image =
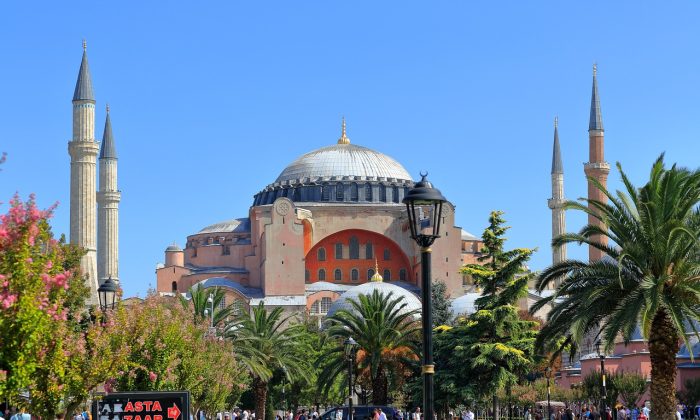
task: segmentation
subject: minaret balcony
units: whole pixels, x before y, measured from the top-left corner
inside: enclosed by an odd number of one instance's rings
[[[584,164],[584,169],[587,170],[591,169],[592,170],[599,170],[603,171],[608,172],[610,171],[610,167],[609,163],[605,162],[588,162]]]
[[[551,198],[547,200],[548,206],[551,209],[558,209],[563,207],[566,202],[566,200],[562,199],[557,199]]]

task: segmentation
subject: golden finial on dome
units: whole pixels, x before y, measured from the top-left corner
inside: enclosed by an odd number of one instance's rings
[[[346,132],[346,124],[344,116],[342,118],[342,129],[341,136],[338,140],[337,144],[350,144],[350,139],[347,137]]]
[[[383,280],[383,278],[379,273],[378,263],[376,257],[375,258],[375,272],[371,278],[370,281],[375,282],[382,282]]]

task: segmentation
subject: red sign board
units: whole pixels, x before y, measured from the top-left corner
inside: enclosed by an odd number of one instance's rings
[[[115,393],[108,394],[93,403],[93,420],[189,420],[189,392],[184,392],[149,392]]]

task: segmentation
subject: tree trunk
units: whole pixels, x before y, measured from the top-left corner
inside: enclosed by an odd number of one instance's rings
[[[678,333],[665,309],[659,309],[653,318],[649,339],[649,348],[651,363],[651,382],[650,389],[652,408],[650,415],[650,420],[667,420],[675,417],[675,386],[676,364],[676,355],[679,349],[679,340]]]
[[[256,419],[265,420],[265,412],[267,399],[268,385],[267,381],[263,381],[258,378],[254,378],[252,382],[253,391],[255,398],[255,409]]]
[[[372,403],[375,405],[387,405],[388,389],[387,378],[385,374],[383,369],[380,367],[375,378],[372,378]]]

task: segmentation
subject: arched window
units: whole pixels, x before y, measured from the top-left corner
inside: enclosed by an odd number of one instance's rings
[[[368,259],[374,259],[373,246],[371,242],[367,242],[366,244],[365,251],[365,258]]]
[[[372,277],[375,273],[374,269],[368,269],[367,274],[367,281],[370,281]]]
[[[355,201],[355,202],[359,200],[358,185],[355,183],[353,183],[352,185],[351,183],[350,196],[351,201]]]
[[[321,314],[327,314],[332,304],[332,301],[330,297],[324,297],[321,299],[320,306],[320,310]]]
[[[379,201],[384,202],[386,202],[386,186],[382,184],[380,184],[379,187]]]
[[[305,282],[307,282],[307,284],[310,280],[310,274],[309,270],[305,270]]]
[[[323,184],[321,187],[321,201],[329,201],[330,199],[330,186],[329,188],[328,184]]]
[[[300,202],[301,200],[301,187],[295,187],[294,190],[293,197],[293,201],[296,202]]]
[[[339,182],[336,186],[336,201],[344,201],[344,185],[340,183]]]
[[[383,254],[383,260],[387,261],[391,259],[391,254],[389,249],[387,248],[385,248]]]
[[[399,274],[399,280],[402,281],[406,281],[406,273],[407,273],[405,269],[403,268],[401,268]]]
[[[342,243],[337,243],[335,246],[335,258],[338,259],[343,259],[343,247]]]
[[[319,300],[316,300],[311,306],[310,310],[310,314],[312,315],[316,315],[320,314],[320,304]]]
[[[337,281],[342,281],[342,271],[339,269],[335,269],[334,274],[334,280]]]
[[[367,183],[366,185],[365,183],[365,200],[368,201],[372,201],[372,189],[371,184]]]
[[[172,290],[172,293],[177,293],[178,289],[178,286],[176,281],[173,281],[171,286]]]
[[[325,281],[326,279],[326,274],[325,269],[319,269],[318,274],[318,280],[321,281]]]
[[[349,258],[352,259],[359,259],[359,242],[356,236],[351,236],[349,242]]]
[[[232,304],[232,315],[237,316],[235,315],[240,315],[241,312],[243,308],[243,301],[236,299]]]
[[[226,297],[224,296],[223,295],[218,305],[218,308],[221,309],[225,309],[226,307]]]
[[[320,247],[317,252],[317,256],[319,261],[325,261],[326,259],[326,253],[325,248],[321,247]]]
[[[392,189],[392,199],[394,203],[398,203],[399,201],[399,189],[397,186],[393,186]]]
[[[352,269],[351,272],[351,279],[354,283],[355,282],[359,281],[359,271],[356,269]]]
[[[383,274],[383,280],[386,281],[391,281],[391,273],[389,269],[384,269]]]

